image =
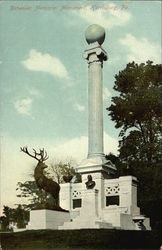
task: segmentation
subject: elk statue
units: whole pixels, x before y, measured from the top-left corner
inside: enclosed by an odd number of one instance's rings
[[[54,199],[55,199],[57,204],[56,206],[57,210],[62,210],[59,206],[58,204],[59,198],[60,185],[51,179],[47,178],[44,173],[44,169],[48,167],[44,162],[48,159],[47,152],[42,149],[38,154],[34,148],[33,150],[34,154],[29,153],[28,148],[26,147],[20,147],[21,151],[25,153],[31,157],[37,160],[38,162],[37,166],[35,168],[34,173],[34,177],[37,185],[39,189],[41,194],[43,189],[46,193],[50,193]],[[42,203],[42,200],[41,201]]]

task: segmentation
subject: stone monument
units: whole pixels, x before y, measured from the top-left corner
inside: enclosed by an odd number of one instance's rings
[[[137,206],[137,179],[132,176],[125,176],[117,178],[113,178],[116,168],[112,163],[105,158],[103,144],[103,108],[102,85],[102,72],[103,64],[107,59],[107,54],[101,45],[103,44],[105,37],[105,32],[104,28],[96,24],[93,24],[86,29],[85,36],[88,46],[84,53],[84,59],[86,59],[88,63],[88,146],[88,153],[87,158],[82,161],[75,171],[81,175],[82,183],[69,183],[61,184],[60,197],[60,206],[65,209],[70,211],[70,221],[66,221],[63,225],[58,227],[60,229],[71,229],[94,228],[111,228],[131,230],[140,230],[145,229],[150,230],[149,219],[142,215],[140,215],[140,210]]]
[[[67,229],[102,228],[111,228],[129,230],[150,230],[149,218],[147,218],[143,215],[140,214],[140,209],[137,205],[137,178],[132,176],[124,176],[117,178],[113,178],[117,168],[111,163],[112,162],[107,160],[104,154],[103,141],[103,119],[102,74],[103,64],[107,59],[107,54],[101,45],[103,44],[105,37],[105,29],[95,23],[87,28],[85,35],[88,47],[84,52],[84,59],[86,59],[88,64],[88,151],[87,158],[82,161],[76,168],[76,172],[81,175],[81,183],[75,183],[72,178],[71,182],[60,184],[60,188],[54,183],[55,190],[50,191],[55,195],[56,187],[57,186],[57,194],[59,194],[60,207],[65,211],[58,211],[50,210],[47,206],[44,209],[31,211],[29,224],[27,225],[26,229],[58,229],[63,230]],[[46,185],[49,181],[43,174],[43,169],[47,166],[42,162],[47,159],[47,155],[43,156],[42,150],[38,155],[34,150],[35,155],[31,157],[40,156],[39,162],[36,169],[39,169],[39,175],[35,175],[39,187],[47,191],[48,184]],[[39,181],[40,173],[41,169],[41,175],[45,181],[42,187],[42,181]],[[25,147],[22,151],[31,156]]]

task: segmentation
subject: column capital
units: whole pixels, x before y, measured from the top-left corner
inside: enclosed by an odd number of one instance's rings
[[[107,61],[108,57],[106,52],[99,44],[98,46],[92,47],[89,49],[85,50],[83,54],[83,58],[87,60],[89,64],[95,62],[100,62],[102,63],[103,61]]]

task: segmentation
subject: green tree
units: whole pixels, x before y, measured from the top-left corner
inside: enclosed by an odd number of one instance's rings
[[[41,203],[46,204],[56,205],[56,199],[55,201],[51,195],[46,193],[46,192],[42,190],[42,194],[36,184],[35,180],[31,181],[27,181],[23,183],[18,181],[16,191],[18,192],[17,197],[19,197],[24,202],[23,207],[28,210],[29,209],[35,209],[39,207]]]
[[[1,217],[2,225],[3,230],[9,230],[9,225],[11,221],[12,215],[11,216],[12,212],[12,209],[7,206],[4,206],[3,208],[3,212],[4,216]]]
[[[10,228],[11,224],[15,224],[17,227],[18,228],[24,228],[29,220],[29,211],[24,208],[24,207],[19,204],[16,208],[11,208],[7,206],[4,206],[3,209],[3,213],[4,215],[0,217],[0,219],[2,227],[2,231],[6,231],[10,230]]]
[[[120,71],[118,75],[115,75],[115,84],[114,89],[119,92],[119,95],[112,98],[112,105],[106,109],[110,112],[109,114],[116,125],[116,128],[121,128],[120,137],[121,135],[120,148],[120,158],[124,160],[133,159],[147,162],[148,164],[152,163],[156,161],[160,161],[161,157],[160,142],[161,144],[161,122],[162,110],[161,106],[162,94],[162,69],[161,65],[154,65],[150,60],[145,64],[143,63],[138,65],[134,62],[128,64],[124,70]]]
[[[145,64],[143,63],[138,65],[134,62],[127,64],[126,68],[115,75],[115,84],[114,88],[118,93],[118,95],[112,98],[112,105],[107,109],[112,119],[115,123],[116,128],[120,128],[119,157],[115,157],[111,155],[106,156],[117,166],[117,176],[129,174],[136,176],[139,181],[138,190],[138,203],[141,208],[142,213],[150,217],[151,219],[151,228],[162,229],[162,217],[161,213],[162,205],[162,169],[161,164],[162,160],[161,149],[161,123],[162,109],[161,105],[162,95],[162,65],[155,65],[150,60]]]
[[[16,208],[14,209],[12,209],[12,214],[11,221],[15,223],[18,229],[19,228],[25,228],[25,225],[26,227],[28,220],[29,222],[29,211],[23,206],[19,204],[18,204]]]
[[[51,175],[53,179],[58,183],[59,183],[59,184],[64,182],[65,180],[64,176],[67,177],[73,177],[75,174],[75,170],[73,165],[75,164],[74,160],[70,159],[72,160],[68,160],[64,162],[63,161],[59,161],[55,160],[50,164],[49,168],[50,168],[48,173],[49,173],[50,177]]]
[[[25,201],[24,207],[28,209],[28,208],[32,209],[36,206],[41,203],[41,199],[43,199],[44,203],[46,199],[45,194],[46,193],[42,193],[42,197],[39,190],[36,184],[35,180],[31,181],[27,181],[23,183],[18,181],[16,191],[18,192],[17,197],[18,197]]]

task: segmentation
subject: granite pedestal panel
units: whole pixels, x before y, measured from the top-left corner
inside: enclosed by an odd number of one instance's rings
[[[48,229],[58,229],[59,226],[63,225],[64,222],[69,221],[70,221],[70,217],[69,212],[58,211],[43,209],[41,210],[34,210],[30,211],[30,220],[27,226],[26,227],[27,230],[31,230]]]

